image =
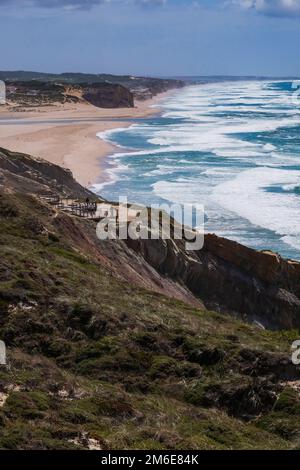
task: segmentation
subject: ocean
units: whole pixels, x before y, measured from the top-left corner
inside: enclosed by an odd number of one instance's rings
[[[223,81],[189,86],[172,93],[160,104],[161,112],[159,116],[137,121],[131,127],[105,132],[101,137],[119,146],[121,150],[109,159],[107,171],[110,179],[107,183],[94,186],[94,190],[109,200],[118,200],[119,195],[127,196],[129,201],[145,204],[158,203],[203,204],[205,209],[205,231],[234,240],[253,248],[273,250],[288,258],[300,260],[300,91],[294,89],[291,81],[248,80],[244,81]]]

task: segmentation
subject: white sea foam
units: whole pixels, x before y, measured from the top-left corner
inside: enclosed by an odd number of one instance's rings
[[[151,145],[151,149],[132,150],[123,148],[112,159],[113,164],[108,170],[113,181],[130,176],[130,170],[136,176],[149,178],[151,186],[143,188],[144,194],[153,195],[173,202],[205,204],[210,229],[246,243],[248,234],[252,230],[250,243],[259,245],[259,238],[255,238],[255,229],[271,230],[284,242],[300,250],[300,216],[299,197],[295,192],[300,187],[299,174],[295,167],[299,164],[298,152],[292,151],[293,139],[289,147],[283,148],[280,141],[266,142],[266,136],[283,128],[294,132],[293,127],[300,126],[300,109],[294,106],[289,92],[273,89],[267,83],[253,81],[249,82],[223,82],[185,88],[162,103],[163,117],[171,119],[165,125],[140,123],[124,130],[131,138],[138,137],[140,143],[144,140]],[[101,138],[114,142],[115,135],[123,130],[118,129],[99,134]],[[127,169],[120,166],[126,156]],[[288,131],[284,130],[285,142],[288,142]],[[283,168],[294,165],[296,170]]]
[[[292,191],[299,190],[300,188],[300,177],[297,177],[298,181],[296,183],[286,184],[282,186],[282,189],[285,191]]]
[[[234,179],[218,185],[213,191],[211,198],[221,206],[247,219],[253,224],[273,231],[284,238],[285,242],[300,239],[300,202],[299,197],[294,194],[286,194],[274,192],[268,192],[268,188],[285,185],[292,186],[299,185],[299,176],[292,171],[270,168],[255,168],[241,173]]]
[[[128,129],[129,128],[121,127],[120,128],[116,128],[100,132],[96,134],[98,138],[107,141],[111,142],[115,143],[114,142],[113,138],[114,134],[124,131],[127,131]]]
[[[101,194],[102,190],[106,187],[117,182],[120,178],[122,172],[122,179],[128,178],[131,170],[130,170],[129,166],[122,163],[120,159],[116,158],[114,157],[110,159],[108,163],[108,167],[105,169],[106,177],[104,181],[94,184],[89,187],[90,190],[97,194]],[[128,174],[125,178],[124,174]]]
[[[287,244],[297,249],[298,250],[300,250],[300,240],[299,235],[295,236],[286,236],[282,237],[282,241]]]

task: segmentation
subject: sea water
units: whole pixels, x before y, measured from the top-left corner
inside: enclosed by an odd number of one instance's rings
[[[119,152],[109,159],[107,172],[109,180],[106,184],[95,185],[94,189],[109,200],[118,200],[119,195],[127,196],[129,201],[146,204],[157,203],[203,204],[205,208],[205,230],[257,249],[269,249],[289,258],[300,260],[300,100],[290,81],[226,81],[189,86],[177,91],[160,104],[161,116],[138,121],[128,128],[109,131],[99,136],[121,147]]]

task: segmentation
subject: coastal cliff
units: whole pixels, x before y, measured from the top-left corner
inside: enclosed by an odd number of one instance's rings
[[[278,328],[287,329],[300,327],[300,263],[283,259],[277,254],[270,252],[259,252],[241,245],[237,243],[208,233],[205,237],[204,248],[196,252],[185,252],[184,242],[155,240],[149,241],[128,241],[129,245],[159,272],[168,277],[181,283],[186,287],[210,309],[232,314],[251,322],[255,321],[268,328]]]
[[[25,107],[44,106],[59,104],[70,103],[87,102],[97,107],[104,108],[129,108],[134,106],[134,99],[143,100],[150,99],[160,93],[170,90],[183,87],[185,84],[182,80],[129,76],[120,76],[104,74],[82,74],[78,73],[50,74],[34,72],[21,72],[23,71],[10,72],[0,71],[0,80],[5,81],[6,87],[6,95],[8,103],[19,108]]]
[[[24,81],[6,82],[7,96],[7,101],[12,105],[20,107],[26,107],[54,105],[68,103],[74,103],[87,102],[96,107],[105,108],[129,108],[134,106],[134,98],[133,93],[122,85],[103,82],[104,83],[86,84],[76,84],[72,86],[62,83],[43,82],[35,80],[23,82]]]
[[[119,108],[134,107],[134,96],[128,89],[123,86],[118,84],[113,84],[106,83],[102,84],[95,84],[83,86],[82,98],[91,104],[97,107],[108,108]]]
[[[0,149],[0,339],[6,342],[9,366],[0,369],[0,448],[5,449],[258,449],[296,449],[298,444],[300,398],[299,393],[300,371],[290,360],[290,345],[298,336],[299,311],[297,305],[299,263],[287,261],[271,253],[259,253],[213,235],[206,236],[204,249],[198,252],[186,252],[182,241],[99,241],[95,234],[96,222],[64,212],[48,203],[51,197],[95,197],[76,183],[69,172],[43,161]],[[266,330],[252,323],[252,319],[265,324]]]
[[[44,160],[20,153],[10,151],[0,147],[0,187],[26,194],[30,193],[45,196],[49,196],[58,194],[63,197],[67,197],[72,194],[79,198],[90,197],[94,195],[91,192],[81,186],[73,177],[72,173],[68,170],[62,169],[59,165],[54,165]]]

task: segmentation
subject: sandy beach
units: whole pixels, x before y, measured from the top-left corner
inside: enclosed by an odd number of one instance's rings
[[[106,177],[104,170],[106,157],[115,151],[114,146],[98,138],[97,133],[116,128],[130,126],[132,122],[126,120],[154,115],[159,112],[159,108],[153,107],[170,92],[159,95],[151,100],[136,103],[135,108],[108,109],[98,108],[88,104],[70,104],[39,108],[15,112],[5,107],[0,108],[0,146],[13,151],[26,153],[46,160],[71,170],[74,176],[82,185],[87,186],[104,181]],[[2,122],[6,119],[21,120],[26,122],[17,123]],[[72,122],[63,122],[70,119]],[[95,118],[100,120],[95,122]]]

